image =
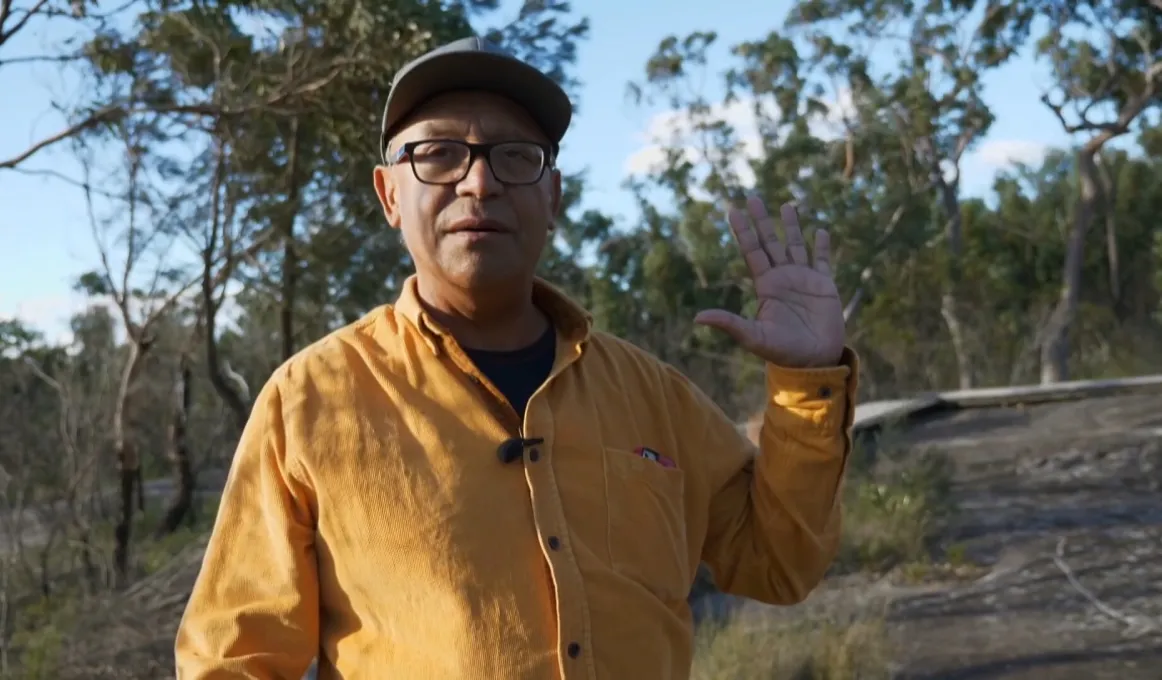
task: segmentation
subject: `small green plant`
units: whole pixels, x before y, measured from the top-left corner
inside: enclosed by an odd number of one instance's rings
[[[879,464],[893,468],[889,473],[874,469],[848,477],[844,493],[843,536],[836,568],[841,571],[873,570],[883,571],[902,564],[925,564],[929,558],[932,541],[944,521],[954,509],[951,497],[951,473],[946,459],[936,454],[922,455],[908,462],[881,453]]]
[[[945,561],[951,566],[956,567],[968,565],[971,563],[968,557],[967,548],[963,543],[956,543],[949,545],[945,552]]]

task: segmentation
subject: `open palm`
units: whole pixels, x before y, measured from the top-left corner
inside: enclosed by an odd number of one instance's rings
[[[760,198],[748,198],[746,211],[731,207],[728,215],[730,226],[737,240],[753,280],[758,302],[755,318],[747,319],[724,310],[706,310],[698,314],[694,321],[723,330],[750,352],[768,362],[791,368],[834,366],[842,356],[845,334],[842,304],[831,272],[829,234],[823,228],[816,232],[813,259],[807,249],[794,206],[785,203],[780,211],[784,229],[785,244],[779,240],[773,221]]]

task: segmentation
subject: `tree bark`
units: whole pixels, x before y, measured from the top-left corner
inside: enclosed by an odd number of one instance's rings
[[[155,533],[159,537],[171,534],[177,530],[192,510],[195,491],[195,478],[188,439],[188,415],[192,399],[192,373],[188,354],[183,354],[180,361],[177,395],[173,407],[172,419],[169,429],[169,448],[167,455],[174,473],[175,489],[166,511]]]
[[[1085,239],[1092,224],[1100,197],[1099,177],[1096,162],[1096,155],[1110,136],[1103,133],[1092,139],[1078,151],[1077,157],[1079,176],[1079,194],[1075,214],[1068,238],[1059,299],[1048,323],[1041,349],[1041,384],[1049,384],[1069,380],[1069,360],[1070,356],[1069,335],[1076,317],[1080,294]]]
[[[958,182],[948,182],[941,180],[938,184],[945,215],[945,236],[948,259],[945,286],[941,299],[941,314],[950,336],[957,368],[958,389],[971,389],[974,384],[974,373],[969,351],[959,296],[962,288],[963,223],[958,196]]]
[[[113,448],[118,464],[119,490],[119,518],[115,527],[114,566],[118,585],[123,585],[128,575],[131,536],[135,507],[144,512],[144,497],[141,485],[141,473],[139,457],[135,444],[128,439],[125,426],[130,390],[136,379],[152,341],[146,338],[146,332],[143,328],[135,333],[130,329],[129,357],[123,370],[113,417]]]
[[[1110,293],[1115,309],[1120,310],[1122,301],[1120,259],[1117,235],[1116,203],[1118,190],[1116,172],[1108,165],[1108,156],[1098,157],[1099,185],[1102,194],[1100,199],[1104,209],[1105,225],[1106,253]]]
[[[299,210],[301,183],[299,175],[300,156],[300,131],[298,118],[292,118],[291,123],[286,179],[287,185],[284,210],[279,227],[283,241],[282,296],[280,314],[280,321],[283,361],[289,360],[295,351],[294,332],[294,313],[297,294],[297,277],[298,261],[296,250],[294,227]]]

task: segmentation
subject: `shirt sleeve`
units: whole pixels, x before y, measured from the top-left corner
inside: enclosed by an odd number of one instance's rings
[[[267,680],[302,677],[317,653],[319,632],[317,567],[314,546],[313,495],[293,457],[288,455],[283,416],[283,400],[276,380],[278,372],[260,393],[236,451],[201,569],[178,630],[175,646],[176,673],[179,680]]]
[[[773,604],[793,604],[804,600],[821,581],[838,552],[841,529],[841,486],[852,444],[851,429],[853,423],[858,374],[858,356],[847,348],[838,367],[790,370],[769,364],[766,369],[767,399],[758,450],[714,403],[706,404],[701,459],[709,502],[707,530],[701,558],[709,566],[718,587],[727,592]]]

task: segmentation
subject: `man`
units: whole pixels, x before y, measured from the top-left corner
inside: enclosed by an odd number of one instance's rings
[[[827,232],[820,231],[811,260],[792,208],[783,208],[784,245],[759,200],[728,213],[761,300],[754,320],[711,309],[696,320],[721,329],[767,363],[770,394],[759,453],[710,400],[678,372],[627,343],[595,330],[585,312],[534,273],[562,198],[556,154],[572,114],[567,95],[545,75],[472,37],[437,49],[400,71],[387,100],[375,184],[388,224],[400,230],[416,266],[400,298],[314,344],[280,367],[264,387],[241,439],[202,568],[176,639],[177,674],[181,679],[298,678],[317,654],[321,679],[685,679],[692,663],[692,625],[686,597],[701,559],[726,591],[772,603],[799,603],[820,582],[838,546],[838,492],[849,448],[857,358],[845,348],[841,306],[829,269]]]

